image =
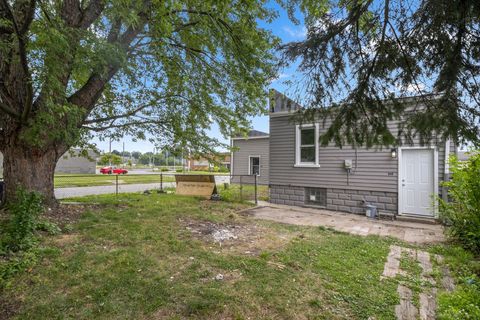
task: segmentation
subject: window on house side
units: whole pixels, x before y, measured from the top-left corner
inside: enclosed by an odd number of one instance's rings
[[[258,157],[250,157],[250,174],[253,175],[260,175],[260,158]]]
[[[315,163],[315,128],[308,128],[300,129],[300,163]]]
[[[296,125],[296,156],[295,165],[297,166],[318,167],[319,165],[318,152],[319,154],[318,137],[318,124],[311,125]]]

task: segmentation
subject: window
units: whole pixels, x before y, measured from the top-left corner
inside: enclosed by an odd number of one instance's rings
[[[319,166],[318,159],[318,124],[313,125],[297,125],[296,130],[296,166],[304,166],[317,167]]]
[[[305,188],[305,204],[314,205],[319,206],[326,207],[326,200],[327,196],[326,189],[324,188]]]
[[[250,170],[249,174],[259,176],[260,174],[260,157],[254,156],[256,157],[250,156],[249,160],[250,162],[249,166]]]

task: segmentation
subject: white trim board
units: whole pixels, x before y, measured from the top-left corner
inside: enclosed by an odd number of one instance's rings
[[[311,123],[309,124],[295,125],[295,160],[294,167],[316,168],[320,168],[319,159],[319,123]],[[314,143],[315,151],[315,162],[301,162],[300,147],[301,141],[301,137],[300,130],[306,128],[314,128],[314,133],[315,145]]]
[[[245,137],[232,137],[231,140],[243,140],[260,139],[264,139],[269,138],[269,135],[265,136],[261,136]]]

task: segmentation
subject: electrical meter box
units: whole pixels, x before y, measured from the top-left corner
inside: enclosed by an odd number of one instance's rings
[[[352,160],[348,159],[347,158],[344,162],[344,165],[345,169],[352,169]]]

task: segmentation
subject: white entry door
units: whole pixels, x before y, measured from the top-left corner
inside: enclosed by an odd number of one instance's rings
[[[409,214],[425,216],[433,216],[434,212],[432,204],[433,204],[434,184],[434,149],[402,149],[400,182],[399,187],[401,206],[400,205],[401,214]]]

